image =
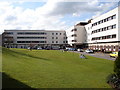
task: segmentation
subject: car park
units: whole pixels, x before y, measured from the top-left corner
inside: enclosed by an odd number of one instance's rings
[[[40,47],[38,47],[37,50],[42,50],[42,48]]]
[[[86,53],[94,53],[93,50],[89,49],[85,50]]]

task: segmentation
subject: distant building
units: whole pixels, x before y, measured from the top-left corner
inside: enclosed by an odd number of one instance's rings
[[[61,30],[62,31],[53,31],[55,30],[51,31],[47,30],[48,31],[44,30],[5,30],[3,35],[4,37],[4,47],[17,48],[27,48],[31,46],[44,47],[51,46],[49,47],[53,46],[57,46],[62,47],[67,45],[67,43],[66,32]]]
[[[110,51],[118,51],[118,50],[120,47],[120,6],[104,14],[92,19],[90,23],[85,26],[85,27],[87,31],[87,41],[89,49],[99,50]]]
[[[87,33],[85,27],[86,24],[89,24],[86,22],[81,22],[72,27],[67,30],[66,31],[67,36],[68,38],[67,37],[68,43],[69,44],[73,47],[76,48],[85,48],[87,41],[86,43],[87,37],[87,35],[86,37]]]

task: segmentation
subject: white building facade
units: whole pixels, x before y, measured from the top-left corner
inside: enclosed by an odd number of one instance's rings
[[[84,48],[84,47],[87,42],[86,43],[87,37],[86,38],[87,33],[85,27],[85,25],[88,23],[86,22],[81,22],[72,27],[67,30],[66,31],[67,36],[68,44],[75,48]]]
[[[16,48],[28,48],[30,45],[35,46],[45,47],[46,46],[58,46],[63,47],[61,46],[66,46],[67,44],[66,32],[61,30],[62,31],[59,31],[55,30],[57,31],[52,30],[54,31],[50,30],[52,31],[48,30],[5,30],[4,33],[5,33],[4,36],[4,43],[5,47]]]
[[[87,31],[87,41],[89,49],[99,50],[110,51],[118,51],[118,50],[120,47],[120,6],[106,13],[91,20],[91,23],[87,24],[85,27]]]

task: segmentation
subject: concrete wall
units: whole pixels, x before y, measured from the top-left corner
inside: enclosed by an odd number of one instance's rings
[[[33,43],[31,44],[39,45],[37,44],[42,45],[66,45],[67,44],[67,40],[65,31],[61,30],[62,31],[59,31],[55,30],[57,31],[53,30],[5,30],[5,32],[13,32],[13,35],[8,35],[12,37],[13,37],[13,41],[15,41],[12,43],[17,44],[18,48],[19,47],[23,46],[21,47],[27,46],[28,47],[31,43],[17,43],[17,41],[46,41],[46,43]],[[43,32],[47,34],[42,35],[44,34],[40,35],[42,34],[18,34],[16,33],[21,32],[25,33],[26,32],[39,33]],[[30,38],[22,39],[23,38],[19,39],[16,37],[18,37],[46,37],[44,39],[36,38],[28,39]],[[54,34],[55,35],[52,34],[53,32]],[[54,38],[55,39],[52,38],[53,36]],[[58,43],[56,43],[57,40]]]

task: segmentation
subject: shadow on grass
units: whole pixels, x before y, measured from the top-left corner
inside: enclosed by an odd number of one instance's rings
[[[50,60],[45,58],[35,56],[28,54],[27,54],[20,52],[14,51],[9,49],[9,50],[5,48],[1,51],[3,51],[3,54],[5,50],[7,52],[8,50],[8,54],[13,55],[11,56],[18,57],[14,54],[20,54],[18,55],[26,56],[32,58],[45,60]]]
[[[2,73],[2,89],[13,88],[23,88],[27,90],[27,89],[34,90],[36,90],[30,87],[31,86],[26,85],[19,81],[12,78],[8,75],[4,73]]]

